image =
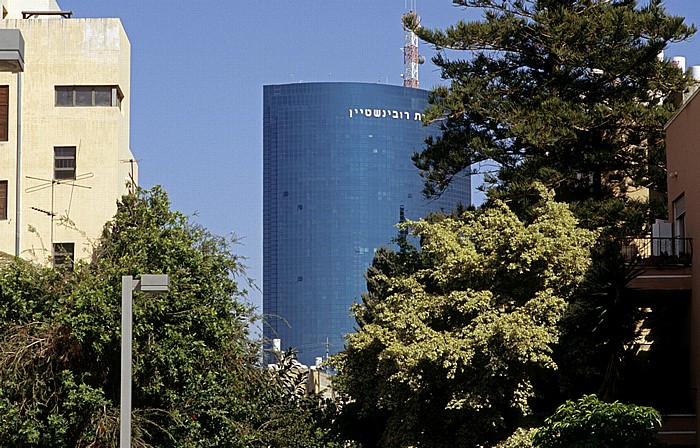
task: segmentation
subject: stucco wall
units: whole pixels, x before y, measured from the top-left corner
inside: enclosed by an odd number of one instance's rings
[[[700,234],[700,178],[697,174],[700,167],[700,95],[695,95],[686,103],[682,109],[667,127],[666,135],[668,184],[668,197],[669,221],[673,222],[673,203],[683,194],[685,198],[685,237],[694,239],[695,246],[692,257],[696,259],[699,252]],[[690,339],[692,388],[696,390],[700,384],[700,355],[698,351],[700,344],[700,263],[693,259],[692,268],[691,323],[691,341]],[[700,409],[700,394],[696,394],[696,409]]]
[[[130,43],[118,19],[22,19],[0,21],[0,28],[15,28],[21,30],[25,43],[25,71],[21,75],[21,148],[22,152],[21,199],[21,255],[45,263],[52,250],[51,217],[30,207],[54,213],[53,242],[75,242],[76,258],[89,257],[91,244],[100,234],[104,224],[115,213],[117,200],[125,191],[130,168],[129,159],[133,159],[129,144],[130,77]],[[17,126],[17,75],[0,72],[0,85],[10,85],[9,142],[0,142],[0,179],[8,180],[8,219],[0,222],[0,251],[14,253],[15,213]],[[74,86],[118,86],[124,96],[120,107],[55,107],[55,86]],[[55,146],[75,146],[77,150],[76,161],[76,176],[83,179],[75,182],[50,185],[53,178],[53,152]],[[48,187],[36,191],[42,184]]]

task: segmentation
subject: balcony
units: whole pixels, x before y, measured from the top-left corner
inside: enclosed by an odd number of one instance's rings
[[[628,238],[622,242],[622,252],[625,262],[636,271],[633,279],[629,282],[628,287],[632,289],[651,292],[658,291],[691,291],[692,242],[691,238],[659,237],[643,237],[641,238]]]
[[[646,237],[644,238],[628,238],[623,241],[622,250],[626,262],[632,264],[677,266],[690,266],[692,259],[692,238],[678,238]]]

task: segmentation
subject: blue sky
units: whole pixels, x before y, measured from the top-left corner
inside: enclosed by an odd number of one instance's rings
[[[185,2],[180,0],[58,0],[63,10],[72,10],[75,17],[116,17],[121,19],[131,42],[132,53],[131,108],[131,148],[140,165],[140,184],[147,188],[160,183],[168,192],[174,208],[188,215],[196,214],[196,221],[218,235],[236,234],[243,239],[237,252],[248,258],[248,274],[262,284],[262,86],[266,84],[329,81],[377,82],[401,85],[403,33],[400,19],[407,5],[405,0],[312,0],[251,2],[238,0]],[[450,0],[421,0],[416,4],[423,25],[432,28],[447,26],[466,16],[464,9],[453,6]],[[696,0],[668,0],[665,5],[671,13],[687,17],[687,22],[700,24],[700,2]],[[689,65],[700,65],[700,36],[692,42],[677,45],[667,51],[667,56],[685,55]],[[432,51],[427,45],[421,45],[421,52],[429,60],[420,71],[421,87],[427,88],[440,83],[439,74],[429,61]],[[261,295],[254,291],[250,297],[254,304],[261,305]]]

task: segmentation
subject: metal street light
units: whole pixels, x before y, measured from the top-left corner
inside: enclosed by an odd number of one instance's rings
[[[142,274],[139,281],[130,276],[122,276],[122,320],[121,324],[122,332],[121,357],[121,383],[120,406],[120,448],[131,448],[131,419],[132,389],[132,298],[134,290],[152,293],[165,293],[169,291],[169,275],[160,275]]]

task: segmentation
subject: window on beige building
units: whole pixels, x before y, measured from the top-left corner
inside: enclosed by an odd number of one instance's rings
[[[9,86],[0,86],[0,141],[8,141],[9,133],[8,134],[9,124]]]
[[[686,218],[685,196],[683,194],[673,202],[674,229],[673,230],[676,241],[676,254],[681,254],[688,255],[690,247],[686,247],[689,243],[687,245],[686,235],[685,216]]]
[[[111,107],[121,107],[121,103],[123,96],[118,86],[55,86],[55,106],[60,107],[91,107],[96,106]]]
[[[7,220],[8,196],[8,181],[3,179],[0,183],[0,220]]]
[[[64,243],[53,243],[53,264],[54,268],[61,268],[72,269],[74,264],[74,243],[62,242]]]
[[[75,179],[76,171],[76,147],[72,146],[70,147],[63,146],[59,147],[54,147],[54,180],[64,180]]]

